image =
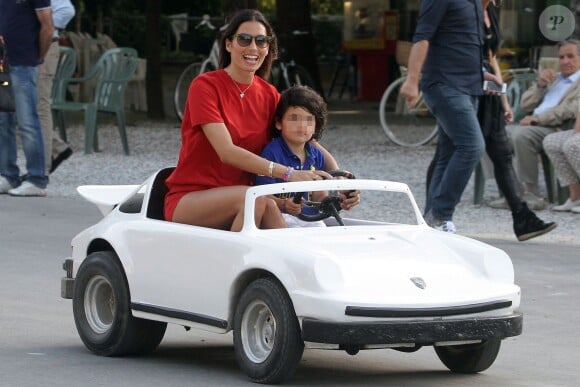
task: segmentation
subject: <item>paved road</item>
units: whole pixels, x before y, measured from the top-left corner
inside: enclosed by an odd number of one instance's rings
[[[158,350],[151,356],[140,358],[105,358],[94,356],[85,349],[77,335],[72,317],[71,301],[60,299],[61,262],[69,252],[69,241],[76,232],[98,220],[100,216],[96,208],[80,199],[52,197],[41,199],[14,198],[0,195],[0,386],[179,386],[190,385],[217,386],[250,385],[236,366],[230,336],[211,335],[170,327]],[[486,372],[476,376],[451,375],[440,363],[431,348],[425,348],[416,353],[407,354],[389,350],[364,351],[354,357],[335,351],[306,351],[292,384],[299,385],[363,385],[422,386],[442,385],[515,386],[578,386],[578,352],[580,341],[577,326],[580,316],[577,306],[580,295],[580,260],[577,245],[545,243],[523,244],[506,240],[487,240],[492,244],[504,249],[512,256],[516,267],[516,280],[523,290],[524,332],[522,336],[505,341],[496,363]]]

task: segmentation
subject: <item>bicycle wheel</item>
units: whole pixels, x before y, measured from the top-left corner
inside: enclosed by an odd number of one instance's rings
[[[199,75],[202,67],[203,62],[195,62],[186,67],[179,77],[177,81],[174,93],[174,105],[175,111],[180,121],[182,120],[186,101],[190,84],[197,75]]]
[[[200,74],[203,73],[216,70],[217,69],[216,64],[215,65],[211,58],[208,58],[203,62],[201,67]]]
[[[435,138],[437,134],[436,120],[430,113],[421,96],[415,108],[409,108],[404,97],[400,93],[400,89],[406,78],[404,75],[391,83],[382,96],[379,108],[379,116],[381,125],[386,136],[393,143],[400,146],[409,147],[414,147],[427,144]]]

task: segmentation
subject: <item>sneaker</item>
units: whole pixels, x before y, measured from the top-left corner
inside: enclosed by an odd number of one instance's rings
[[[568,198],[564,204],[555,206],[551,209],[554,211],[563,212],[571,211],[573,207],[575,207],[580,206],[580,199],[573,201],[572,202],[570,198]]]
[[[489,201],[487,204],[489,207],[497,209],[509,209],[508,203],[504,197],[501,197],[494,200]]]
[[[576,206],[574,207],[570,210],[572,213],[576,213],[580,214],[580,206]]]
[[[534,212],[530,210],[524,202],[522,209],[516,213],[512,213],[513,219],[513,225],[514,231],[519,241],[525,241],[538,236],[548,233],[557,227],[556,222],[549,222],[547,223],[538,218]]]
[[[432,227],[437,230],[441,231],[455,234],[456,233],[456,229],[454,223],[451,221],[440,221],[440,223],[433,226]]]
[[[51,166],[49,173],[53,173],[63,161],[67,160],[73,153],[73,152],[72,148],[68,147],[65,150],[58,154],[56,158],[52,159]]]
[[[427,224],[431,227],[435,229],[440,231],[452,233],[456,233],[456,229],[454,223],[451,221],[447,221],[434,218],[431,212],[429,211],[424,217]]]
[[[536,195],[531,192],[525,192],[522,199],[527,203],[529,209],[534,210],[541,210],[545,209],[546,205],[546,202],[544,198]]]
[[[0,194],[7,194],[9,191],[10,190],[14,188],[5,177],[1,176],[0,177]]]
[[[47,190],[36,186],[28,181],[24,181],[19,187],[11,189],[7,192],[12,196],[27,197],[43,197],[47,195]]]

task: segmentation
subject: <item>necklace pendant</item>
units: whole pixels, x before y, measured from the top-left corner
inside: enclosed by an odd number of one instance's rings
[[[246,93],[240,93],[240,98],[244,98],[245,94]]]

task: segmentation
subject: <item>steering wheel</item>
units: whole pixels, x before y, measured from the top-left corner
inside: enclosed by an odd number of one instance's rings
[[[318,211],[316,214],[307,214],[301,213],[296,216],[303,221],[313,222],[325,219],[331,216],[335,218],[339,225],[344,226],[342,219],[339,214],[341,210],[340,205],[341,201],[337,191],[333,191],[320,202],[310,201],[305,201],[304,204],[305,207],[314,209]],[[333,170],[328,172],[333,178],[342,177],[350,179],[355,179],[355,175],[350,172],[343,170]],[[306,192],[299,192],[293,199],[294,203],[301,203],[303,197]],[[347,198],[353,191],[348,191]]]

